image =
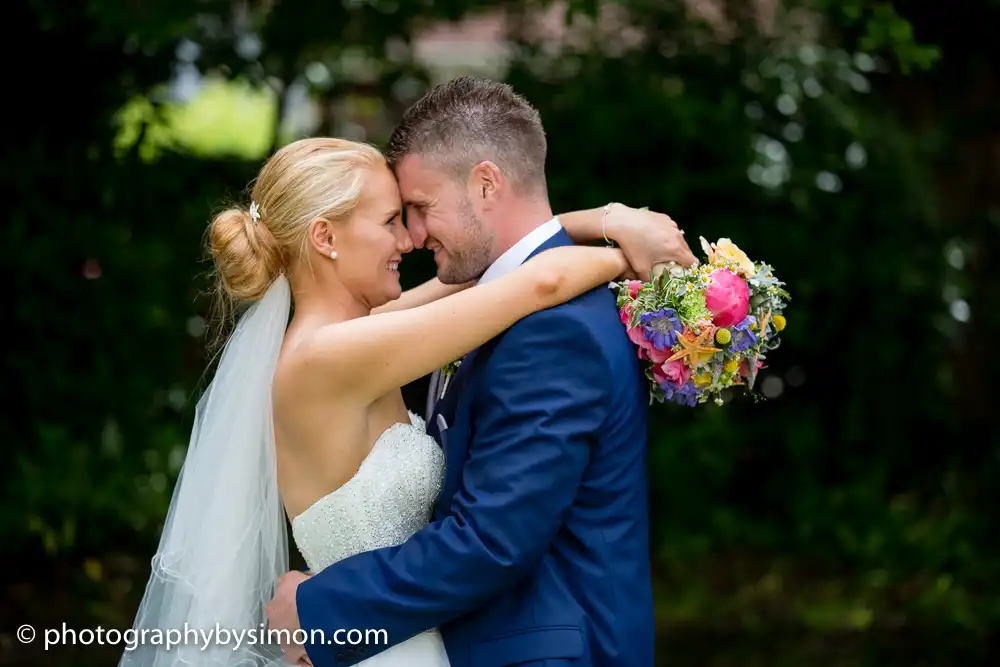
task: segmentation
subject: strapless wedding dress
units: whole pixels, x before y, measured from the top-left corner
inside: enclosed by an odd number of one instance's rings
[[[424,420],[410,412],[410,424],[394,424],[380,436],[354,476],[340,488],[320,499],[295,518],[292,524],[293,537],[310,570],[317,572],[340,560],[361,552],[401,544],[429,522],[433,504],[441,488],[445,462],[441,448],[433,438],[427,435]],[[442,639],[437,630],[430,630],[391,647],[359,663],[369,667],[447,667],[449,662]]]

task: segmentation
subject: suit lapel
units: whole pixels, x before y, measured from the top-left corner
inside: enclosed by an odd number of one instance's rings
[[[470,383],[474,375],[474,364],[481,348],[477,348],[467,355],[451,380],[446,395],[438,404],[433,421],[433,426],[428,425],[428,433],[438,441],[445,456],[445,477],[435,505],[435,517],[444,511],[458,487],[471,436],[469,415],[471,410],[472,394]],[[446,423],[447,427],[443,431],[438,423],[440,416]]]
[[[459,367],[451,378],[447,382],[447,389],[445,395],[441,397],[436,402],[428,420],[428,434],[437,439],[440,433],[438,416],[443,417],[449,428],[454,420],[458,401],[471,375],[471,367],[479,349],[477,348],[464,357]],[[442,375],[434,388],[439,391],[445,384],[446,378]]]
[[[435,518],[440,518],[445,512],[460,484],[464,465],[472,436],[473,417],[472,412],[472,399],[477,363],[488,357],[492,342],[491,341],[467,354],[449,383],[446,395],[437,402],[428,426],[428,433],[437,440],[443,449],[446,461],[445,479],[435,507]],[[528,259],[545,250],[560,246],[572,245],[573,241],[565,230],[561,229],[531,253]],[[439,414],[444,419],[448,427],[442,432],[438,423]]]

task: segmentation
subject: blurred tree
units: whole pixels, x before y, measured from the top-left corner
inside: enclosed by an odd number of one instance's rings
[[[42,565],[37,576],[14,569],[9,589],[18,605],[62,621],[70,616],[128,624],[184,450],[194,401],[205,382],[203,275],[202,234],[213,210],[242,194],[259,165],[254,160],[209,158],[177,145],[149,153],[145,135],[166,117],[180,68],[270,91],[279,104],[261,145],[276,146],[294,135],[288,113],[298,96],[309,96],[319,110],[319,133],[340,133],[358,120],[360,106],[377,119],[363,135],[376,140],[434,77],[414,56],[413,36],[431,23],[498,6],[507,14],[512,49],[507,79],[541,109],[549,137],[550,193],[557,211],[620,200],[669,212],[696,238],[730,236],[751,254],[772,262],[793,293],[785,346],[770,358],[760,385],[771,401],[712,409],[657,408],[652,446],[657,574],[663,623],[724,626],[795,622],[818,627],[863,627],[934,621],[981,628],[998,619],[991,519],[999,451],[993,444],[988,380],[999,370],[987,344],[996,328],[998,283],[987,267],[996,252],[998,145],[996,47],[987,32],[997,19],[998,3],[962,3],[945,15],[927,8],[857,0],[838,2],[569,2],[559,24],[537,19],[550,2],[344,0],[340,3],[186,0],[165,3],[29,0],[8,7],[5,26],[24,39],[4,46],[17,92],[2,174],[10,196],[3,255],[17,298],[10,317],[16,345],[5,358],[4,475],[0,521],[6,556]],[[121,134],[122,108],[140,110],[137,136]],[[429,261],[408,282],[429,276]]]

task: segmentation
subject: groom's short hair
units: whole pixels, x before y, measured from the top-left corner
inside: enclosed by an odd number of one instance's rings
[[[406,110],[400,123],[389,140],[386,156],[391,166],[407,155],[418,155],[464,182],[472,168],[481,161],[488,160],[494,162],[519,194],[528,197],[546,196],[545,164],[547,147],[545,134],[538,111],[510,86],[487,79],[467,76],[457,78],[434,88]]]

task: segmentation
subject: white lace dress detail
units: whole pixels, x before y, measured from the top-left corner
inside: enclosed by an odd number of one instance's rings
[[[410,424],[394,424],[380,436],[354,476],[340,488],[320,499],[296,517],[292,523],[293,537],[310,570],[317,572],[338,561],[361,552],[401,544],[429,522],[433,505],[442,485],[445,462],[441,447],[426,433],[425,422],[418,416],[410,412]],[[360,663],[366,666],[444,667],[449,664],[442,640],[436,631],[428,631],[394,646]]]

